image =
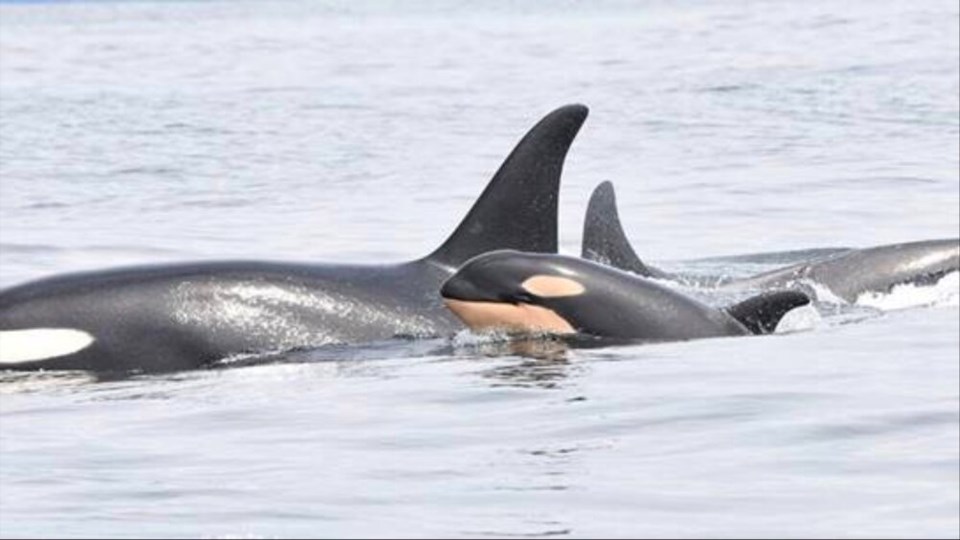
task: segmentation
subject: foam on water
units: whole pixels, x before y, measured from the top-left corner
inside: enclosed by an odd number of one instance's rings
[[[457,333],[451,340],[452,344],[456,347],[466,347],[482,345],[492,343],[502,343],[510,340],[512,337],[505,332],[501,331],[476,332],[466,329]]]
[[[923,306],[938,307],[957,307],[960,303],[960,272],[954,271],[944,276],[934,284],[928,285],[905,284],[896,286],[888,293],[878,293],[870,292],[862,294],[858,297],[856,304],[864,306],[868,306],[887,311]]]

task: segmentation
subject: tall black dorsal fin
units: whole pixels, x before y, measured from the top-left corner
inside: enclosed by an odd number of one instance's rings
[[[456,267],[476,255],[498,249],[513,249],[522,251],[556,253],[558,245],[558,193],[563,164],[568,150],[588,114],[588,108],[578,103],[556,109],[541,120],[524,136],[501,166],[477,201],[452,235],[434,252],[426,258],[440,264]]]
[[[754,334],[768,334],[774,331],[784,315],[792,309],[809,304],[811,300],[807,294],[794,290],[781,290],[763,293],[726,308],[725,311],[736,319]]]
[[[604,180],[594,191],[590,199],[585,217],[582,241],[582,258],[647,277],[669,277],[667,273],[644,264],[634,251],[625,234],[619,219],[614,188],[611,182]]]

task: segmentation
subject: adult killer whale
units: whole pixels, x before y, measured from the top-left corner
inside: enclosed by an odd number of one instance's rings
[[[448,307],[474,330],[501,330],[524,333],[578,334],[606,338],[652,341],[668,341],[712,337],[770,333],[787,311],[810,303],[809,296],[799,291],[775,291],[756,296],[724,309],[715,308],[649,279],[580,258],[551,254],[523,253],[511,250],[499,250],[477,256],[466,263],[444,283],[441,293]]]
[[[830,292],[848,302],[853,303],[864,293],[886,293],[898,285],[910,283],[920,285],[934,283],[945,275],[960,270],[960,239],[953,238],[885,245],[862,249],[834,248],[803,251],[811,259],[753,276],[719,283],[720,288],[731,290],[758,290],[789,287],[801,287],[807,292],[817,295],[816,283],[826,287]],[[614,188],[610,182],[602,182],[591,196],[585,219],[582,246],[582,257],[643,276],[664,279],[676,279],[674,275],[644,263],[637,255],[626,237],[619,219]],[[792,252],[785,252],[777,255],[788,257]]]
[[[345,265],[234,261],[138,267],[68,275],[36,281],[0,292],[0,368],[23,370],[89,370],[102,373],[162,372],[201,367],[229,356],[310,348],[332,343],[359,343],[401,336],[430,336],[454,333],[463,327],[444,307],[437,291],[462,262],[477,254],[504,247],[543,252],[556,252],[558,189],[565,156],[588,113],[587,107],[575,103],[549,113],[517,144],[456,230],[436,251],[421,259],[394,265]]]

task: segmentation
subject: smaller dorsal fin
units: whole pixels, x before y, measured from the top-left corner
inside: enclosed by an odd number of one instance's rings
[[[725,308],[726,312],[737,320],[754,334],[768,334],[773,332],[785,314],[795,308],[809,304],[811,301],[809,296],[801,291],[791,290],[780,290],[763,293],[733,305]]]
[[[670,274],[644,264],[634,251],[626,237],[619,219],[614,188],[611,182],[605,180],[595,188],[588,205],[584,223],[581,254],[582,258],[647,277],[666,278]]]

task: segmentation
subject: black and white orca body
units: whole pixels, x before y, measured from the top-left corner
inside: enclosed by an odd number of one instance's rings
[[[854,250],[839,254],[830,255],[810,261],[724,284],[724,288],[731,290],[752,290],[814,284],[824,285],[831,293],[850,303],[855,303],[862,295],[870,293],[889,293],[895,286],[909,284],[922,286],[935,284],[947,274],[960,270],[960,239],[939,239],[886,245]]]
[[[437,290],[461,263],[478,254],[502,247],[552,253],[557,250],[557,207],[559,183],[565,156],[588,112],[583,105],[568,105],[548,114],[519,142],[458,228],[438,250],[423,259],[392,265],[331,265],[235,261],[139,267],[60,276],[29,283],[0,292],[0,369],[78,369],[117,373],[170,371],[200,367],[232,355],[281,351],[339,343],[359,343],[401,336],[433,336],[453,333],[463,327],[443,306]]]
[[[816,295],[818,291],[811,285],[819,284],[847,302],[855,302],[864,293],[887,293],[895,286],[905,284],[923,285],[933,283],[947,274],[960,270],[960,239],[953,238],[886,245],[863,249],[838,248],[805,252],[814,255],[811,259],[758,275],[720,283],[720,287],[729,290],[761,290],[800,286],[806,292]],[[643,276],[672,280],[675,276],[642,262],[626,238],[619,219],[613,185],[605,181],[595,189],[590,201],[585,219],[582,249],[582,257]]]
[[[773,331],[783,315],[794,308],[809,304],[809,298],[799,291],[777,291],[755,297],[725,309],[715,308],[651,280],[583,259],[553,254],[524,253],[508,250],[501,250],[478,256],[470,260],[444,284],[441,293],[450,309],[474,330],[502,330],[510,332],[544,332],[558,334],[582,334],[599,337],[651,341],[664,341],[768,333]]]

